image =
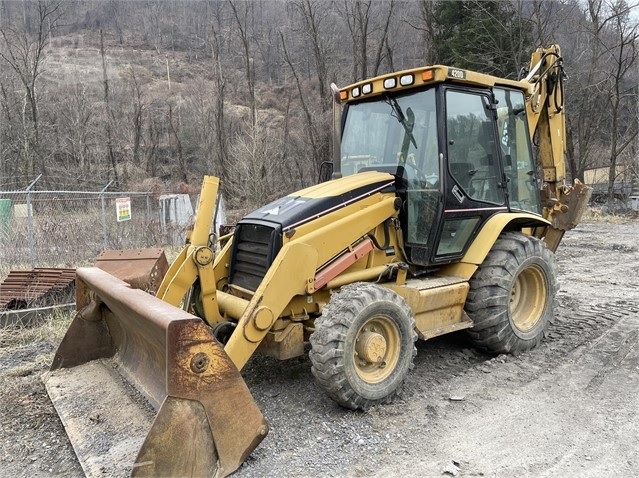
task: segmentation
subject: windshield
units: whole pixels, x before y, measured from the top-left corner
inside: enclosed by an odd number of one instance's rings
[[[377,170],[395,173],[398,166],[403,166],[406,177],[432,178],[434,184],[439,176],[435,98],[435,90],[431,89],[401,96],[387,96],[379,97],[374,101],[363,102],[349,106],[343,132],[341,147],[342,159],[341,171],[344,176],[366,170]]]

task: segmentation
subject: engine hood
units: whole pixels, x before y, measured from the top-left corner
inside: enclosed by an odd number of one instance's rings
[[[247,223],[268,223],[279,226],[281,231],[298,226],[310,220],[324,215],[377,192],[390,192],[395,190],[395,178],[392,174],[370,171],[353,175],[319,184],[296,192],[276,200],[260,208],[244,217],[238,224]]]

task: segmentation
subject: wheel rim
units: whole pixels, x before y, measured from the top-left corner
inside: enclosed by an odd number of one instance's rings
[[[355,371],[360,378],[370,384],[379,383],[392,374],[399,360],[400,352],[400,331],[389,317],[379,316],[369,319],[357,332],[353,354],[353,362]]]
[[[542,318],[545,306],[547,294],[547,286],[544,273],[538,266],[530,266],[520,272],[515,279],[511,292],[510,303],[510,313],[513,323],[517,329],[523,332],[530,331]]]

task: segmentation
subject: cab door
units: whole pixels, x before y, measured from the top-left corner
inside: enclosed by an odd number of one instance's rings
[[[539,194],[540,185],[537,171],[533,160],[532,149],[526,115],[525,98],[523,92],[507,88],[495,87],[493,91],[497,102],[497,119],[499,144],[502,155],[502,164],[508,185],[508,204],[511,211],[525,211],[541,215],[542,210]]]
[[[449,262],[458,258],[463,254],[483,222],[495,213],[508,210],[507,203],[507,183],[502,166],[497,131],[496,101],[491,91],[483,90],[448,87],[443,88],[445,115],[445,123],[442,133],[444,137],[440,144],[444,144],[443,161],[445,166],[444,211],[433,262]]]

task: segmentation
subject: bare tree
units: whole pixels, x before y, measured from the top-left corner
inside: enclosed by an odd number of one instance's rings
[[[533,26],[535,44],[540,45],[546,45],[556,43],[558,40],[557,36],[562,33],[566,33],[562,26],[568,24],[575,24],[577,14],[579,13],[576,4],[568,2],[550,2],[543,0],[534,0],[528,3],[524,0],[523,5],[527,5],[531,8],[528,17]],[[523,10],[523,7],[518,10]],[[521,0],[516,1],[521,2]]]
[[[255,89],[254,62],[251,52],[251,44],[249,36],[250,21],[252,14],[252,3],[248,1],[228,0],[234,17],[235,18],[242,47],[244,61],[245,73],[248,89],[251,124],[255,126],[256,120],[256,106]]]
[[[372,0],[365,1],[359,0],[344,0],[344,10],[348,28],[352,39],[353,67],[352,79],[355,81],[363,79],[368,76],[368,41],[369,37],[368,33],[370,18],[370,12]]]
[[[66,100],[62,110],[63,127],[65,131],[64,138],[66,156],[69,161],[65,166],[69,171],[78,170],[81,176],[90,176],[92,167],[92,156],[89,145],[95,142],[95,132],[93,126],[95,119],[94,109],[87,86],[81,83],[77,83],[68,87],[64,95]]]
[[[167,114],[168,118],[168,124],[171,136],[174,138],[176,147],[178,169],[179,171],[181,181],[188,184],[188,179],[187,168],[182,141],[180,137],[181,123],[179,116],[175,117],[173,105],[169,101]]]
[[[567,128],[566,161],[571,178],[584,180],[584,171],[596,165],[601,143],[599,132],[604,130],[608,120],[605,103],[605,93],[602,89],[604,73],[607,67],[603,58],[598,40],[601,30],[598,10],[602,3],[591,2],[584,9],[578,0],[561,3],[538,1],[533,3],[530,18],[534,28],[534,37],[543,44],[557,43],[561,45],[566,71],[569,77],[566,83],[566,124]],[[565,29],[564,25],[573,25],[570,30]]]
[[[134,165],[139,167],[141,164],[141,148],[143,135],[144,119],[144,111],[147,106],[142,86],[134,68],[132,65],[128,72],[130,81],[131,91],[133,98],[132,122],[133,130],[132,160]]]
[[[298,0],[291,3],[293,8],[298,12],[302,23],[304,32],[312,50],[318,84],[319,96],[323,111],[328,111],[331,106],[331,96],[328,90],[329,85],[326,36],[323,32],[323,24],[326,20],[329,12],[326,2],[319,0]]]
[[[378,39],[378,45],[375,57],[373,63],[373,70],[372,72],[373,76],[377,76],[380,72],[381,64],[385,57],[387,57],[391,70],[393,69],[392,64],[392,50],[389,44],[389,30],[393,16],[393,11],[395,4],[395,0],[391,0],[385,4],[388,5],[387,15],[380,29],[381,33]]]
[[[629,120],[636,105],[636,99],[629,81],[636,59],[637,25],[628,14],[634,8],[623,1],[588,0],[583,18],[571,21],[578,26],[570,35],[565,31],[561,33],[561,39],[569,47],[565,49],[571,86],[568,90],[568,134],[567,161],[572,176],[583,180],[585,170],[594,167],[609,167],[609,195],[612,197],[619,159],[637,135],[636,121]],[[574,8],[578,11],[580,4],[574,1]]]
[[[44,156],[40,150],[40,130],[38,105],[39,97],[37,89],[45,57],[45,46],[49,42],[52,30],[58,20],[63,15],[62,1],[51,1],[39,0],[35,2],[24,2],[22,22],[17,26],[6,23],[0,25],[0,37],[2,41],[0,48],[0,57],[15,73],[19,79],[23,90],[22,133],[23,140],[22,153],[26,176],[33,176],[37,170],[46,175]]]
[[[107,66],[106,55],[104,45],[104,39],[103,30],[100,30],[100,53],[102,62],[103,84],[103,97],[105,108],[106,148],[107,146],[107,153],[114,179],[115,186],[119,187],[119,181],[117,167],[117,161],[114,149],[113,127],[115,120],[111,106],[110,99],[109,81],[107,71]]]
[[[23,123],[16,111],[21,110],[22,101],[15,93],[20,90],[14,78],[4,72],[3,76],[0,82],[0,181],[4,186],[8,186],[11,178],[21,176],[25,174],[18,161],[12,160],[12,158],[19,158],[22,153],[22,139]]]
[[[262,81],[270,84],[280,79],[280,63],[278,55],[278,49],[277,30],[279,27],[283,9],[281,5],[285,5],[285,2],[274,2],[266,0],[253,0],[252,31],[252,43],[258,55],[260,60],[257,64],[260,69],[260,73],[254,73],[255,76],[260,75]]]
[[[622,0],[617,0],[609,6],[609,16],[603,21],[611,23],[611,44],[603,44],[607,53],[612,67],[608,79],[610,90],[608,98],[611,120],[611,135],[609,156],[608,198],[611,202],[614,197],[614,184],[618,175],[617,166],[619,162],[619,158],[634,140],[638,133],[635,121],[625,121],[624,116],[632,117],[632,111],[637,105],[637,98],[633,93],[634,85],[631,87],[626,80],[632,71],[637,60],[637,43],[639,39],[639,24],[631,21],[629,13],[638,5],[630,5]]]
[[[313,159],[313,163],[315,171],[319,171],[319,166],[325,157],[322,150],[327,150],[326,145],[320,149],[320,142],[316,128],[316,123],[306,98],[302,83],[287,49],[284,35],[280,32],[281,47],[285,62],[289,67],[294,78],[299,94],[299,98],[304,115],[308,137],[310,142]]]
[[[145,142],[145,168],[150,177],[156,177],[158,174],[157,162],[158,164],[158,151],[161,133],[161,127],[159,124],[159,108],[149,108],[149,112],[147,124],[147,132]]]
[[[250,210],[262,205],[269,201],[274,199],[281,194],[281,187],[275,187],[271,181],[274,177],[277,163],[271,159],[278,156],[281,147],[278,138],[270,129],[269,122],[259,119],[254,126],[250,125],[243,132],[235,137],[230,149],[231,157],[229,168],[229,178],[227,182],[230,190],[235,191],[231,201],[231,207],[243,207]],[[280,180],[276,179],[278,185]]]
[[[229,161],[228,142],[226,131],[227,125],[225,114],[226,79],[222,63],[223,36],[221,19],[223,12],[221,9],[223,4],[214,1],[213,16],[208,37],[208,41],[212,56],[212,69],[215,88],[215,107],[214,112],[215,140],[215,146],[217,153],[217,165],[219,169],[221,178],[224,180],[228,177],[227,166]]]
[[[392,65],[392,49],[389,43],[389,36],[394,14],[395,0],[384,2],[374,2],[370,0],[344,0],[343,5],[346,22],[352,43],[353,61],[353,80],[358,81],[371,75],[375,76],[380,73],[381,65],[385,59]],[[373,51],[368,51],[371,46]]]

